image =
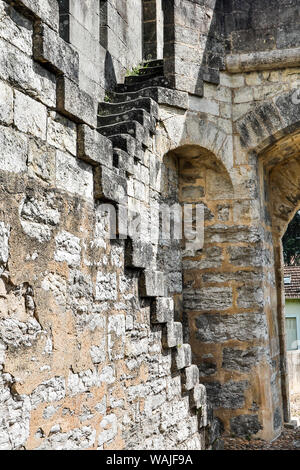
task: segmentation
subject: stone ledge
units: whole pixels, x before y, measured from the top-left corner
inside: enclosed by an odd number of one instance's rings
[[[7,2],[14,7],[19,10],[26,16],[34,20],[38,19],[44,22],[53,29],[58,32],[59,28],[59,8],[57,0],[10,0]]]
[[[97,132],[98,131],[91,129],[88,125],[83,124],[78,126],[78,158],[87,162],[93,165],[101,164],[111,168],[113,159],[113,149],[111,141]]]
[[[33,45],[33,53],[34,59],[46,65],[56,73],[65,75],[76,83],[79,81],[79,54],[55,32],[45,24],[37,21],[34,26]]]
[[[62,76],[57,78],[57,110],[62,114],[79,123],[84,123],[94,128],[97,126],[97,107],[96,103],[91,96],[79,88],[77,84],[64,76]]]
[[[226,57],[226,70],[231,73],[236,73],[256,71],[274,69],[300,66],[300,48],[295,48],[293,49],[287,49],[267,51],[252,53],[230,55]]]

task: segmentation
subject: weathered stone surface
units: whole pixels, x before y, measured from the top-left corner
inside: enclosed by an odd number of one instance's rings
[[[0,126],[0,146],[1,150],[0,159],[0,169],[4,171],[17,173],[21,173],[26,171],[26,164],[28,148],[28,137],[10,128]]]
[[[266,320],[263,314],[251,313],[246,313],[244,314],[224,315],[206,314],[208,315],[202,314],[196,318],[197,333],[196,334],[198,340],[205,342],[224,342],[232,339],[236,339],[242,341],[246,341],[252,339],[265,339],[267,334]]]
[[[156,271],[151,271],[145,270],[142,274],[140,280],[140,292],[141,296],[146,297],[163,297],[165,294],[164,273]]]
[[[13,89],[3,82],[0,82],[0,122],[3,123],[8,124],[12,124],[13,120],[13,93]]]
[[[186,290],[184,293],[184,300],[185,308],[189,310],[200,311],[211,311],[215,310],[222,311],[229,309],[232,305],[233,300],[231,288],[208,287],[198,290]]]
[[[262,428],[261,423],[260,423],[257,415],[241,415],[231,419],[230,424],[231,422],[231,432],[235,434],[235,435],[244,436],[249,436],[257,434]]]
[[[93,172],[91,166],[83,162],[79,161],[74,157],[58,150],[56,153],[56,183],[58,188],[77,195],[87,199],[93,199]]]
[[[99,300],[116,300],[117,298],[117,285],[116,274],[107,274],[100,272],[97,273],[96,290],[96,298]]]
[[[96,103],[94,99],[80,88],[77,84],[66,77],[59,77],[57,80],[57,107],[59,111],[78,122],[83,123],[95,128],[97,125],[97,114]]]
[[[191,365],[187,367],[186,367],[182,372],[181,378],[182,384],[184,390],[189,391],[193,389],[199,382],[199,371],[197,366],[195,365]]]
[[[1,64],[0,77],[4,80],[13,84],[17,84],[23,91],[36,98],[46,105],[51,106],[55,106],[56,100],[56,85],[55,78],[51,73],[39,66],[39,65],[32,62],[31,58],[6,41],[0,40],[0,60]]]
[[[78,130],[78,144],[79,158],[85,161],[94,165],[101,164],[110,168],[112,167],[113,149],[111,141],[106,138],[99,133],[95,130],[92,130],[89,126],[85,125],[79,125]]]
[[[56,31],[58,31],[59,23],[59,9],[58,4],[56,0],[16,0],[15,2],[17,6],[21,8],[21,11],[30,16],[32,15],[40,19],[46,23],[52,28]]]
[[[211,405],[217,408],[236,409],[242,408],[245,403],[245,392],[249,387],[249,381],[240,381],[238,382],[230,381],[223,384],[216,382],[210,382],[206,384],[206,388],[208,399]]]
[[[9,255],[9,244],[10,230],[10,226],[4,223],[5,222],[0,222],[0,262],[3,263],[7,263]]]
[[[47,183],[53,184],[55,180],[55,173],[56,153],[55,149],[50,147],[42,141],[38,139],[30,139],[28,149],[28,174],[30,177],[37,178]]]
[[[34,28],[33,45],[33,53],[35,60],[46,64],[59,74],[63,74],[71,80],[75,82],[79,82],[79,58],[78,53],[55,32],[45,24],[41,23],[36,23]]]
[[[152,312],[151,321],[154,323],[166,323],[170,322],[173,318],[174,312],[174,299],[170,298],[159,297],[153,301],[152,308]]]
[[[51,145],[63,151],[68,152],[75,156],[77,152],[77,133],[76,124],[62,116],[57,113],[52,112],[48,118],[47,125],[47,142]]]
[[[259,362],[262,359],[266,356],[266,352],[265,348],[261,347],[255,347],[244,350],[241,350],[237,348],[223,348],[223,360],[222,367],[227,370],[236,370],[242,372],[249,372],[253,366],[256,366]]]
[[[81,253],[80,238],[76,237],[70,233],[63,231],[56,236],[56,243],[55,260],[59,262],[67,262],[68,265],[74,267],[80,265]]]
[[[47,110],[45,106],[22,93],[15,91],[14,110],[14,123],[17,128],[21,131],[25,133],[31,134],[46,141],[47,117]]]

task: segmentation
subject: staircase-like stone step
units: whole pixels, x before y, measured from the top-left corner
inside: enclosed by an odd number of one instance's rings
[[[150,64],[144,64],[145,66],[139,69],[139,70],[138,74],[141,76],[152,74],[151,75],[157,74],[155,75],[160,76],[164,75],[164,67],[163,63],[160,63],[156,65],[148,63]]]
[[[113,165],[121,171],[125,172],[127,176],[135,174],[134,173],[134,157],[123,150],[122,149],[114,148],[113,153]]]
[[[151,60],[147,60],[143,62],[143,65],[146,67],[163,67],[164,63],[164,60],[162,59],[153,59]]]
[[[157,86],[168,87],[169,85],[169,81],[166,77],[162,76],[154,77],[147,80],[143,80],[139,83],[125,84],[120,84],[115,87],[115,91],[119,93],[128,92],[132,92],[142,90],[140,89],[145,88],[153,86]]]
[[[172,297],[157,297],[153,302],[151,308],[151,322],[155,324],[162,324],[167,323],[172,321],[174,316],[174,301]]]
[[[153,248],[151,243],[144,242],[141,240],[134,240],[129,238],[126,240],[125,251],[125,264],[126,268],[144,269],[149,266],[149,262],[153,256]]]
[[[143,160],[143,156],[144,152],[143,150],[142,143],[136,140],[135,138],[128,134],[116,134],[108,137],[110,141],[111,141],[114,148],[119,148],[127,153],[133,157],[137,160]]]
[[[191,365],[192,356],[191,347],[189,344],[180,344],[182,345],[178,345],[173,357],[173,370],[181,370]]]
[[[136,121],[140,123],[144,128],[148,128],[152,133],[155,133],[156,127],[156,121],[154,117],[153,117],[143,109],[131,109],[133,110],[126,111],[120,114],[113,114],[104,116],[98,115],[98,129],[102,127],[116,125],[114,124],[119,124],[125,122],[132,121]]]
[[[183,344],[183,328],[181,323],[172,321],[166,324],[163,328],[162,335],[162,339],[163,347],[168,348],[173,348],[175,347]]]
[[[148,97],[152,98],[156,103],[168,105],[186,109],[188,108],[188,93],[182,92],[159,86],[150,86],[152,87],[143,88],[140,90],[132,92],[108,92],[109,98],[111,103],[115,103],[130,102],[139,99],[143,98]]]
[[[129,122],[124,122],[112,125],[102,126],[97,129],[101,134],[108,137],[119,134],[128,134],[140,142],[147,147],[150,145],[150,132],[148,128],[143,126],[137,121],[127,121]]]
[[[140,69],[139,74],[137,75],[126,76],[125,79],[124,83],[127,85],[131,84],[140,83],[143,81],[147,81],[155,77],[162,76],[163,76],[163,69],[162,67],[159,67],[155,68],[146,68]]]
[[[109,115],[122,114],[129,111],[136,109],[143,109],[152,116],[157,119],[158,117],[158,104],[150,97],[143,97],[132,100],[114,103],[106,102],[99,103],[98,111],[98,115],[102,117]]]
[[[184,392],[191,391],[199,382],[199,370],[197,366],[195,365],[190,365],[182,370],[181,373],[181,380],[182,388]]]

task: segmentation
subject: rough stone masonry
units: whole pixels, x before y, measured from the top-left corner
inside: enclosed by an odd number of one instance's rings
[[[281,236],[300,205],[300,5],[297,0],[0,0],[0,449],[100,449],[219,449],[222,433],[273,439],[280,433],[284,422],[290,419],[284,331]],[[150,237],[151,230],[161,231],[160,206],[204,204],[205,236],[203,249],[186,249],[185,241]],[[111,207],[119,214],[128,214],[132,230],[126,239],[118,222],[118,237],[111,236]],[[135,237],[136,227],[142,227],[142,237]]]

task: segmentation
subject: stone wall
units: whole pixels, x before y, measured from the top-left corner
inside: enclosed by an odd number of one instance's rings
[[[299,47],[300,43],[299,34],[299,2],[295,0],[272,1],[258,0],[249,1],[239,0],[224,1],[225,24],[227,39],[227,47],[229,52],[237,53],[249,52]]]
[[[190,449],[217,448],[219,431],[274,439],[281,431],[283,420],[289,420],[284,331],[281,236],[300,204],[299,181],[299,105],[296,92],[300,74],[296,55],[295,64],[263,61],[250,51],[252,71],[226,68],[222,30],[222,2],[199,0],[164,2],[165,77],[145,78],[140,75],[128,77],[112,91],[113,83],[122,82],[127,68],[138,65],[142,57],[142,2],[119,2],[96,2],[1,0],[0,61],[0,391],[0,449]],[[152,239],[152,231],[160,232],[160,206],[177,204],[204,204],[204,247],[189,250],[184,241]],[[111,207],[119,209],[118,238],[111,236]],[[121,222],[123,212],[129,211],[130,237],[125,239]],[[134,236],[142,226],[141,238]],[[229,51],[243,53],[243,47]]]

